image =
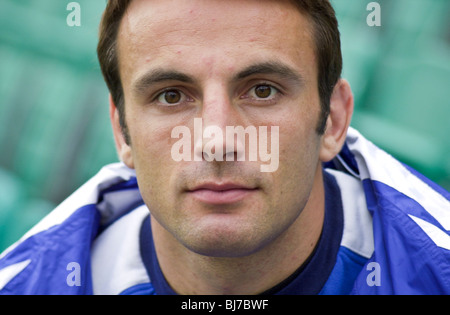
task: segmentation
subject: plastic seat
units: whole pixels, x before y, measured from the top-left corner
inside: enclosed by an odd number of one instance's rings
[[[382,39],[380,28],[367,26],[366,18],[369,13],[367,10],[367,3],[358,1],[351,2],[338,0],[333,0],[332,4],[335,9],[339,25],[339,29],[341,34],[341,44],[343,59],[343,70],[342,77],[348,80],[352,88],[355,99],[355,107],[364,107],[367,90],[369,88],[379,60],[380,60],[380,43]]]
[[[2,147],[3,154],[0,155],[0,164],[4,166],[10,165],[11,157],[9,153],[11,149],[4,145],[11,140],[12,132],[13,131],[12,126],[14,113],[18,107],[18,101],[22,92],[22,83],[23,73],[25,72],[26,64],[23,60],[22,55],[10,47],[4,45],[0,45],[0,73],[0,144]]]
[[[393,119],[401,125],[409,126],[416,131],[436,138],[443,142],[448,140],[450,133],[450,102],[448,90],[450,86],[450,49],[447,58],[443,55],[436,54],[425,56],[419,59],[391,58],[384,60],[381,64],[372,93],[371,106],[373,110],[380,114]]]
[[[95,107],[86,129],[86,136],[80,146],[77,159],[74,163],[74,168],[78,171],[72,175],[77,186],[81,184],[94,175],[105,165],[119,161],[115,147],[112,129],[109,118],[109,103],[106,87],[102,87],[93,92],[92,98],[94,101]]]
[[[77,2],[81,5],[82,27],[70,27],[66,25],[66,18],[69,13],[66,8],[68,2],[59,2],[55,4],[53,0],[44,0],[38,3],[27,0],[22,1],[3,0],[0,6],[0,43],[0,57],[8,57],[0,60],[0,95],[2,100],[0,111],[0,142],[4,153],[0,159],[0,166],[10,169],[19,175],[30,188],[34,196],[42,196],[58,202],[74,189],[74,178],[78,171],[74,168],[84,142],[88,140],[87,129],[96,105],[92,104],[92,90],[98,86],[103,88],[107,98],[106,86],[101,77],[96,57],[96,46],[99,20],[106,3],[102,2],[82,0]]]
[[[438,52],[418,59],[412,58],[392,56],[381,61],[368,101],[366,110],[356,112],[352,124],[364,133],[374,142],[438,182],[446,183],[450,178],[450,143],[449,139],[450,131],[450,102],[448,90],[450,86],[450,53],[448,57],[444,50],[442,54]]]
[[[380,58],[380,53],[377,47],[377,44],[380,40],[377,32],[368,31],[357,31],[342,33],[341,38],[342,45],[343,65],[342,77],[349,81],[354,95],[356,108],[364,107],[366,100],[368,90],[372,83],[373,78],[376,72]]]
[[[29,199],[23,200],[22,204],[15,211],[10,213],[10,215],[6,221],[8,225],[8,230],[3,240],[3,245],[5,248],[18,240],[52,210],[55,208],[54,204],[48,201],[40,199],[31,198]]]
[[[448,29],[448,18],[450,11],[450,3],[446,0],[435,0],[431,1],[427,0],[398,0],[386,2],[384,11],[387,23],[386,28],[386,32],[405,32],[417,37],[426,36],[441,37]]]
[[[54,204],[45,200],[30,198],[25,184],[14,174],[4,169],[0,169],[0,253],[17,240],[33,226],[54,208]]]
[[[34,100],[31,107],[29,102],[24,102],[23,107],[29,107],[27,111],[17,112],[18,116],[14,121],[21,125],[20,132],[16,137],[14,149],[14,159],[13,170],[32,187],[42,188],[53,181],[54,174],[59,172],[59,158],[72,144],[66,141],[67,134],[75,131],[79,120],[77,116],[81,115],[76,103],[80,94],[76,91],[82,87],[81,80],[77,80],[72,73],[56,67],[41,65],[36,72],[30,72],[31,81],[39,81],[40,91],[34,95]],[[39,76],[39,73],[48,73],[49,74]]]
[[[0,253],[6,246],[10,245],[9,242],[10,241],[9,236],[11,232],[15,227],[10,225],[9,219],[13,213],[19,209],[23,203],[26,195],[24,190],[19,180],[12,174],[4,170],[0,169],[0,240]]]

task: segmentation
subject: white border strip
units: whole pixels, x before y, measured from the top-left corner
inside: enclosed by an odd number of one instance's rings
[[[443,248],[447,250],[450,250],[450,236],[440,229],[434,225],[426,221],[412,215],[408,216],[417,223],[420,227],[430,238],[437,246]]]

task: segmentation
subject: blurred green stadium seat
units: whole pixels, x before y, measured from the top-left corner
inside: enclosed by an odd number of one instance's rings
[[[17,177],[10,173],[4,170],[0,169],[0,238],[0,249],[10,244],[5,244],[5,240],[8,236],[10,232],[10,229],[14,229],[16,226],[10,227],[9,219],[12,213],[19,210],[25,199],[26,194],[20,182]]]
[[[8,224],[7,234],[2,240],[5,247],[9,246],[19,239],[28,231],[42,219],[46,215],[55,208],[54,204],[46,200],[29,197],[30,198],[25,199],[23,206],[11,213],[11,215],[6,221],[7,226]]]
[[[351,34],[347,33],[342,36],[343,62],[343,68],[342,77],[350,82],[355,100],[355,106],[358,108],[365,104],[367,92],[371,85],[372,81],[377,69],[380,58],[379,50],[375,48],[377,43],[379,42],[376,32],[370,32],[358,31]],[[358,41],[352,40],[356,37],[362,39]]]
[[[436,181],[448,181],[450,177],[450,167],[449,163],[450,149],[450,100],[449,96],[450,80],[450,62],[446,52],[433,51],[434,53],[417,58],[405,56],[401,57],[394,55],[387,57],[380,62],[379,68],[365,109],[357,112],[352,124],[364,133],[377,144],[384,148],[402,160],[410,164]]]
[[[27,182],[37,185],[52,182],[53,173],[58,171],[59,165],[56,160],[60,154],[64,154],[71,145],[66,138],[77,130],[72,126],[80,120],[76,117],[83,113],[83,108],[79,108],[74,100],[78,100],[80,96],[76,89],[82,88],[81,81],[76,79],[75,73],[70,73],[59,67],[53,67],[51,65],[37,66],[37,71],[30,71],[29,75],[35,82],[26,82],[31,85],[39,85],[39,90],[33,97],[32,106],[26,113],[20,112],[13,118],[13,122],[21,125],[20,136],[15,146],[13,170]],[[47,181],[42,183],[44,177]],[[23,86],[28,90],[28,85]],[[54,153],[60,151],[59,155]]]
[[[0,252],[17,240],[27,231],[48,213],[55,206],[49,202],[29,197],[26,186],[19,178],[12,173],[0,168]]]
[[[387,31],[394,35],[399,39],[407,34],[418,39],[423,37],[427,39],[431,37],[445,37],[448,33],[450,4],[449,0],[397,0],[395,1],[388,1],[385,3],[386,7],[384,10]]]
[[[365,97],[380,58],[380,51],[378,48],[381,42],[381,38],[380,29],[368,27],[366,21],[366,17],[368,13],[366,9],[367,3],[363,1],[354,1],[332,0],[338,18],[343,58],[343,70],[342,77],[349,81],[355,98],[355,106],[358,107],[365,103]]]
[[[450,189],[450,139],[450,104],[448,88],[450,87],[450,47],[449,43],[450,29],[450,0],[415,0],[377,1],[381,6],[382,27],[368,27],[366,23],[367,14],[366,7],[368,2],[356,1],[333,0],[340,23],[344,61],[343,77],[348,79],[355,95],[355,113],[352,124],[375,143],[403,161]]]
[[[2,101],[0,111],[0,140],[5,153],[0,157],[0,165],[14,171],[29,187],[32,196],[43,197],[56,202],[61,201],[80,184],[94,174],[104,164],[117,161],[110,128],[103,130],[108,119],[108,107],[107,90],[100,73],[95,51],[98,23],[105,3],[101,1],[78,0],[82,8],[82,27],[74,28],[67,26],[66,19],[68,12],[66,8],[68,2],[48,0],[38,2],[26,0],[17,1],[5,0],[0,3],[0,57],[6,57],[0,59],[0,95]],[[99,122],[99,112],[104,116]],[[112,143],[111,150],[104,149]]]
[[[0,126],[0,144],[3,144],[3,154],[0,155],[0,163],[5,167],[10,159],[8,148],[4,146],[10,141],[11,130],[9,127],[13,111],[17,108],[16,103],[17,95],[21,95],[21,76],[23,72],[22,70],[25,66],[25,63],[21,63],[20,54],[16,51],[7,47],[0,45]]]
[[[99,171],[101,167],[108,163],[119,162],[116,151],[111,124],[109,118],[108,95],[104,92],[100,91],[94,95],[96,95],[98,104],[102,104],[102,106],[96,106],[93,111],[90,120],[92,121],[86,127],[86,136],[80,145],[77,157],[72,167],[78,171],[73,174],[73,180],[78,186],[85,182],[87,178],[91,177]]]

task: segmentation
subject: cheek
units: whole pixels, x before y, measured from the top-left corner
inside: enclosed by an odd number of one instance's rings
[[[296,110],[287,111],[279,122],[280,155],[280,165],[282,161],[287,168],[292,168],[292,170],[296,170],[307,169],[317,162],[319,158],[318,158],[320,142],[320,137],[316,132],[316,127],[318,112],[319,111],[311,110],[307,104],[304,103],[293,106]]]
[[[159,116],[152,112],[152,108],[140,105],[131,104],[127,109],[126,117],[132,146],[132,151],[135,164],[144,170],[151,166],[154,171],[158,171],[156,168],[164,165],[171,160],[171,148],[172,144],[176,139],[171,138],[172,129],[177,125],[178,121],[172,118],[164,116]]]
[[[171,147],[174,139],[171,139],[171,128],[165,127],[156,127],[150,122],[146,123],[141,121],[130,124],[131,149],[139,186],[145,201],[147,202],[147,196],[160,196],[161,192],[168,191],[168,187],[171,177],[171,170],[176,166],[172,165],[175,163],[171,157]]]
[[[134,128],[134,130],[130,130],[130,133],[132,145],[131,145],[134,161],[137,167],[145,169],[150,168],[156,171],[157,166],[162,166],[168,162],[170,158],[170,130],[162,129],[155,129],[148,126],[143,126],[143,128]]]
[[[294,204],[303,203],[309,194],[314,181],[314,178],[319,160],[320,137],[316,134],[315,129],[308,125],[302,126],[297,124],[295,125],[287,125],[283,128],[280,127],[279,170],[273,174],[273,178],[275,187],[279,187],[279,198],[285,202],[288,200]]]

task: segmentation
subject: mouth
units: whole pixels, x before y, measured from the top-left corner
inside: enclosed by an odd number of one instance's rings
[[[205,183],[187,191],[187,193],[197,200],[204,203],[211,205],[224,205],[236,203],[241,201],[248,197],[259,190],[259,188],[242,185],[241,184],[229,183],[220,184],[214,183]]]

